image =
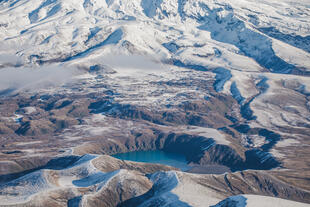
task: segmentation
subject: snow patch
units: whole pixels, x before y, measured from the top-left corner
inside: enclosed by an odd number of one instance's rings
[[[191,128],[186,130],[186,133],[194,133],[207,138],[212,138],[218,144],[229,145],[230,143],[221,132],[216,129],[211,128],[197,127],[193,127]]]

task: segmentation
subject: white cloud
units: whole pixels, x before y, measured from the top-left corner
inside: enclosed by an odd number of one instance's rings
[[[10,91],[34,90],[43,88],[54,87],[58,85],[61,85],[71,80],[74,74],[77,70],[73,68],[56,65],[48,65],[50,66],[45,66],[33,68],[20,67],[18,68],[8,68],[0,69],[0,92],[6,90],[10,89]]]
[[[162,72],[163,70],[167,70],[167,68],[163,64],[158,61],[153,60],[150,58],[145,56],[133,55],[109,55],[111,56],[106,56],[102,58],[103,63],[111,67],[120,73],[126,73],[131,72],[136,73],[134,72],[145,73]]]

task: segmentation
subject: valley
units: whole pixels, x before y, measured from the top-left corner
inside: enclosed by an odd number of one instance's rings
[[[278,1],[238,0],[162,0],[105,0],[66,1],[60,0],[0,0],[0,206],[161,206],[233,206],[258,206],[262,201],[264,206],[309,206],[310,202],[310,80],[309,76],[310,66],[310,4],[307,0],[296,2],[285,0]],[[167,155],[162,153],[179,154],[182,164],[170,166],[151,162],[134,162],[142,159],[128,160],[117,155],[125,152],[129,156],[144,151],[143,158],[157,151],[156,158]]]

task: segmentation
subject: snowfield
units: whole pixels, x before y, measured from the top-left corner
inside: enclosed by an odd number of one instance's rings
[[[233,206],[273,206],[310,206],[301,202],[310,202],[309,162],[310,140],[310,0],[272,0],[37,0],[0,0],[0,206],[12,205],[23,206],[47,205],[72,206],[110,206],[114,204],[120,206]],[[166,166],[140,164],[113,159],[107,155],[123,152],[155,149],[183,153],[191,163],[200,166],[199,170],[214,164],[230,170],[220,175],[206,175],[181,172]]]
[[[255,1],[246,1],[242,0],[234,1],[179,1],[175,0],[159,1],[93,1],[75,2],[58,0],[48,1],[36,1],[16,0],[16,1],[1,1],[1,50],[2,55],[16,55],[22,59],[22,64],[41,64],[47,62],[71,62],[78,59],[85,59],[81,62],[87,62],[96,57],[102,57],[113,54],[137,54],[150,56],[157,60],[179,60],[185,65],[199,65],[209,68],[221,66],[236,70],[250,70],[261,71],[263,66],[273,72],[289,72],[297,66],[306,70],[309,66],[309,35],[310,30],[309,21],[309,3],[305,2],[293,3],[288,1],[274,2],[259,1],[259,7]],[[290,48],[285,52],[278,47]]]
[[[236,196],[233,196],[228,198],[216,205],[212,206],[213,207],[231,206],[234,207],[257,207],[261,206],[272,207],[280,207],[284,206],[289,207],[299,207],[308,206],[307,204],[299,203],[277,198],[267,197],[267,196],[247,195],[240,195]]]

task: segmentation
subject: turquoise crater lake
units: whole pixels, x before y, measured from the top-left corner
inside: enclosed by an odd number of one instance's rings
[[[182,171],[186,171],[190,169],[190,166],[188,166],[187,161],[184,155],[175,153],[160,151],[162,150],[154,150],[152,151],[136,151],[125,153],[121,153],[113,155],[112,156],[118,159],[125,160],[133,161],[137,162],[154,163],[167,165],[181,169]]]

